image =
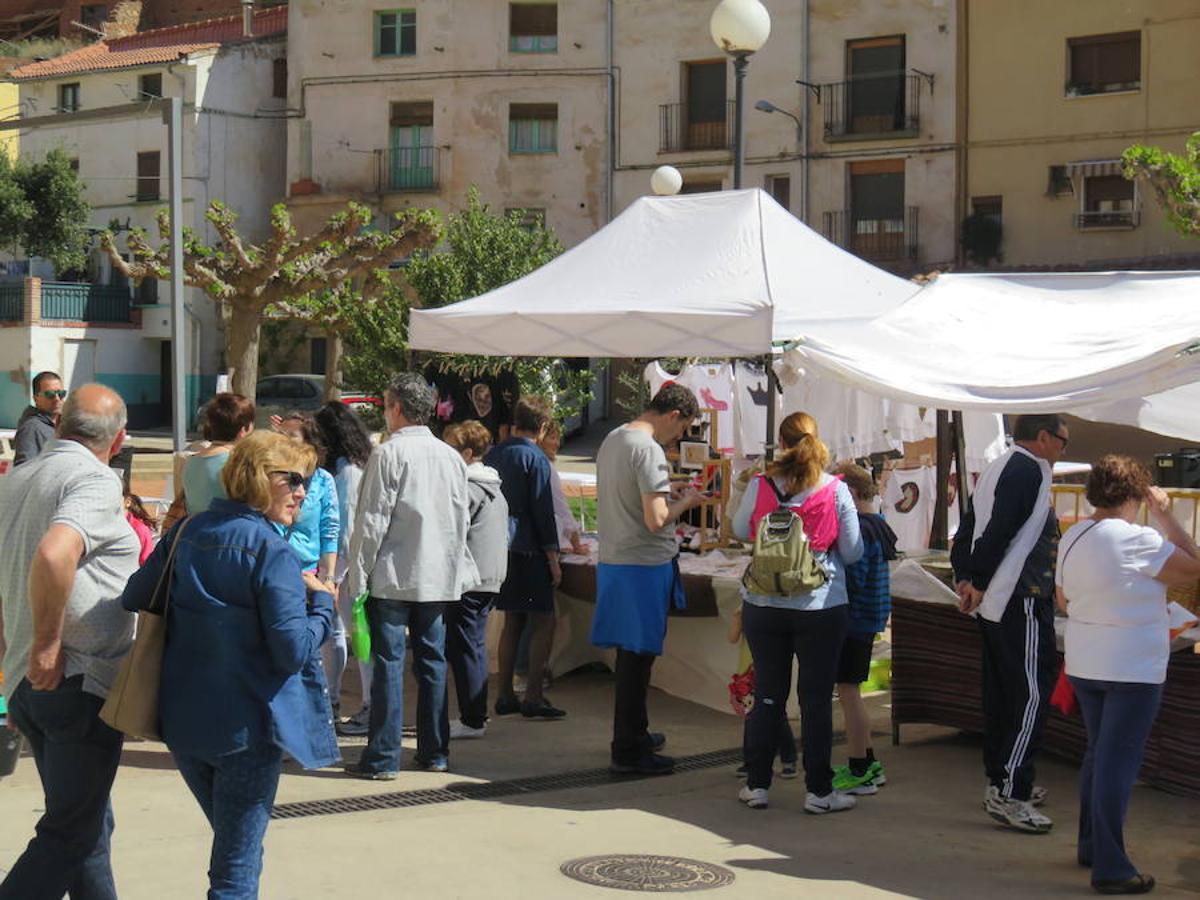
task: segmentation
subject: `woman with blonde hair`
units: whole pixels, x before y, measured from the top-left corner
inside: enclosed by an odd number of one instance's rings
[[[819,586],[794,594],[759,594],[743,587],[742,626],[752,654],[756,678],[754,707],[747,719],[744,743],[747,783],[738,798],[754,809],[766,808],[774,759],[790,687],[793,656],[798,658],[803,760],[807,791],[805,810],[816,815],[854,808],[854,798],[834,790],[832,783],[832,697],[841,649],[848,626],[845,565],[857,562],[864,550],[853,496],[840,479],[826,473],[830,452],[820,440],[816,423],[806,412],[790,414],[780,426],[781,455],[750,483],[733,519],[733,533],[741,540],[753,541],[762,518],[777,510],[789,509],[801,522],[811,551],[825,578]]]
[[[313,448],[279,434],[256,432],[238,441],[220,475],[227,498],[216,498],[208,510],[179,523],[162,541],[127,586],[121,601],[130,611],[149,608],[173,547],[174,559],[167,613],[167,639],[160,685],[161,733],[186,783],[214,829],[209,869],[210,897],[255,897],[262,865],[262,843],[274,801],[284,752],[308,769],[327,766],[339,759],[318,652],[334,621],[333,596],[313,572],[302,572],[297,556],[275,526],[289,527],[297,516],[317,460]]]

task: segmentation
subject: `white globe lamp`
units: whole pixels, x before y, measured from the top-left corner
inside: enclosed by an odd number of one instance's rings
[[[771,22],[769,13],[759,0],[722,0],[710,16],[710,33],[717,46],[726,53],[735,55],[756,53],[765,43],[770,35]]]
[[[650,180],[651,188],[656,195],[663,196],[669,196],[679,194],[683,184],[683,178],[679,170],[672,166],[664,165],[654,170]]]

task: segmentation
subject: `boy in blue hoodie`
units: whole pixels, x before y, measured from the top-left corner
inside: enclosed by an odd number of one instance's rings
[[[878,492],[870,472],[852,463],[844,463],[834,471],[841,476],[855,499],[865,552],[859,561],[846,567],[850,625],[842,648],[837,679],[837,688],[846,728],[849,756],[848,765],[835,768],[833,785],[836,790],[855,795],[873,794],[887,780],[882,765],[875,757],[871,743],[870,720],[859,686],[868,679],[875,636],[886,628],[891,609],[890,582],[888,561],[896,558],[896,535],[882,517],[874,511],[874,500]]]

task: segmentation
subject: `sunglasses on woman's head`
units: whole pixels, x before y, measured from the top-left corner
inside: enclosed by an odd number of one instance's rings
[[[284,477],[290,490],[294,491],[301,487],[308,489],[310,478],[296,471],[275,470],[269,473],[275,475],[280,475]]]
[[[59,389],[61,390],[45,390],[40,392],[41,396],[49,400],[66,398],[68,392],[65,390]]]

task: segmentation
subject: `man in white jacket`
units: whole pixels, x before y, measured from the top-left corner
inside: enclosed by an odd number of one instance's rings
[[[346,767],[349,775],[374,780],[395,780],[399,771],[403,714],[403,677],[406,631],[411,638],[414,657],[413,671],[418,683],[416,768],[434,771],[448,770],[449,726],[446,698],[445,609],[479,578],[466,546],[470,517],[466,467],[460,455],[433,435],[427,426],[437,400],[433,391],[421,376],[405,372],[393,378],[385,394],[385,416],[391,435],[371,456],[363,478],[350,549],[350,565],[346,580],[352,597],[368,591],[367,613],[372,645],[372,677],[368,743],[359,761]]]
[[[1035,808],[1045,800],[1045,791],[1034,786],[1034,757],[1038,748],[1057,669],[1054,617],[1054,572],[1059,534],[1058,518],[1049,502],[1052,466],[1064,453],[1070,434],[1059,415],[1018,416],[1013,431],[1015,446],[985,469],[956,535],[951,555],[962,612],[979,616],[983,650],[984,759],[988,782],[983,805],[991,817],[1016,830],[1043,834],[1053,827],[1050,819]]]

